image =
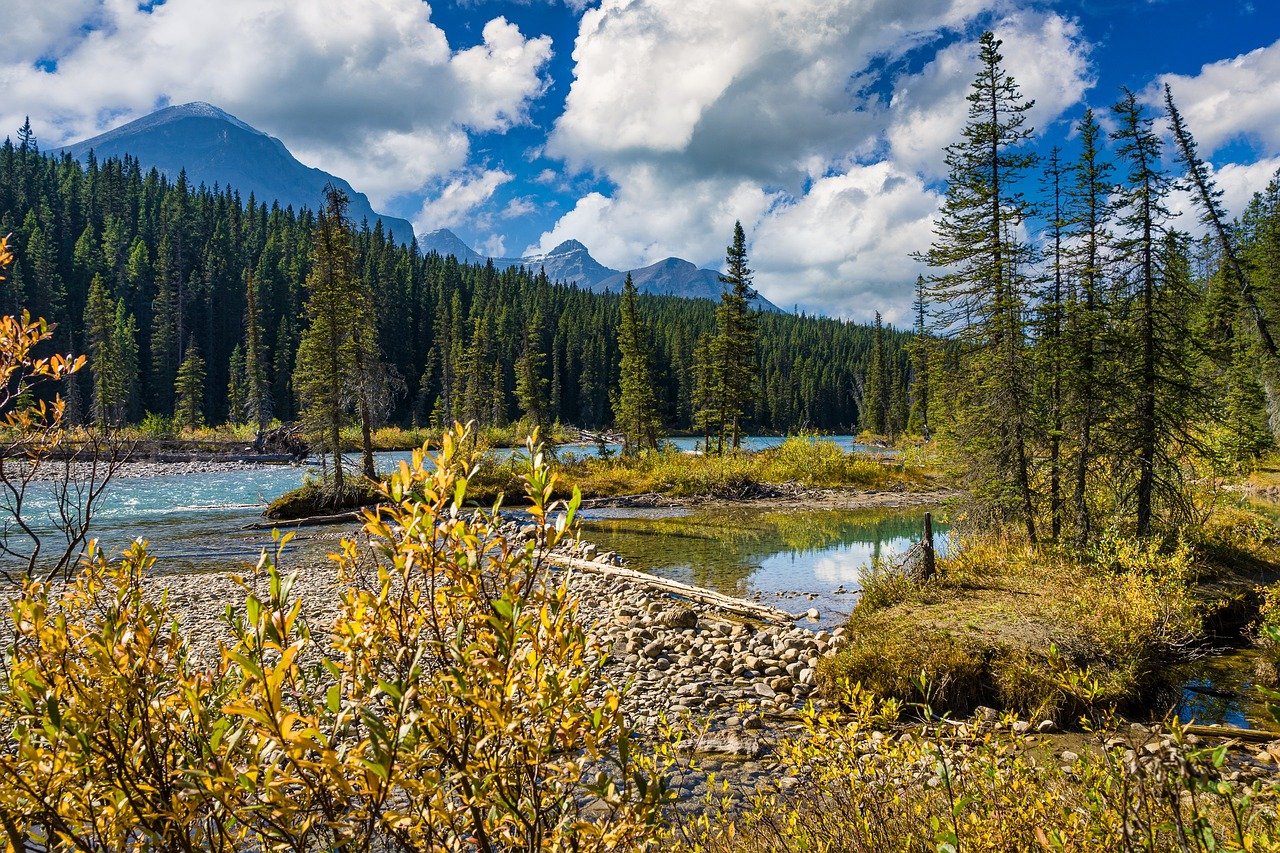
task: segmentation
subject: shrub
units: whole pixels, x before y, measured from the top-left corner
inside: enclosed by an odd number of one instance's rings
[[[777,745],[780,766],[774,773],[799,781],[787,791],[765,791],[735,813],[720,791],[708,804],[708,814],[681,827],[678,849],[708,853],[897,853],[901,851],[980,851],[984,853],[1025,853],[1029,851],[1272,851],[1280,850],[1276,807],[1279,796],[1275,784],[1228,782],[1224,749],[1200,749],[1188,743],[1176,728],[1150,752],[1138,742],[1104,750],[1087,748],[1061,762],[1041,759],[1053,746],[1039,738],[965,724],[884,732],[885,709],[864,693],[854,693],[846,716],[809,714],[802,733]]]
[[[234,638],[215,667],[196,667],[165,601],[144,596],[142,580],[155,563],[139,541],[116,563],[95,557],[66,591],[30,582],[14,606],[14,640],[0,693],[0,827],[9,849],[232,850],[645,850],[665,789],[632,752],[618,692],[601,671],[602,652],[589,638],[565,579],[548,576],[545,556],[564,536],[578,503],[552,504],[555,481],[533,443],[525,482],[536,533],[532,542],[507,538],[500,515],[462,510],[474,461],[458,451],[468,436],[462,431],[446,436],[439,456],[416,452],[382,490],[387,506],[364,513],[367,548],[347,539],[337,555],[341,613],[327,634],[316,637],[300,618],[301,604],[269,555],[263,555],[258,582],[247,580],[244,607],[226,615]]]

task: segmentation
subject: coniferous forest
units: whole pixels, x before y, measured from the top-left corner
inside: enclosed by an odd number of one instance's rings
[[[18,261],[4,286],[3,311],[28,310],[57,324],[57,347],[90,356],[90,366],[66,388],[72,422],[135,424],[151,413],[187,425],[294,420],[299,413],[294,374],[307,316],[305,309],[317,220],[313,212],[243,200],[233,187],[191,187],[182,174],[174,182],[130,159],[86,163],[43,155],[27,132],[0,148],[0,233],[9,233]],[[597,294],[548,280],[541,270],[468,265],[393,242],[380,225],[351,223],[354,276],[368,303],[381,379],[376,416],[393,425],[439,425],[459,419],[500,426],[533,413],[536,421],[599,428],[616,422],[611,402],[619,383],[620,294]],[[839,320],[757,312],[756,387],[745,402],[744,429],[845,431],[858,428],[867,367],[875,351],[876,369],[904,400],[909,371],[906,335]],[[695,351],[700,337],[715,327],[716,305],[709,301],[640,294],[637,313],[652,337],[652,371],[660,417],[667,430],[694,430]],[[546,390],[540,395],[520,395],[520,373],[535,368],[532,387]],[[897,406],[901,422],[877,423],[877,433],[905,428],[905,405]],[[535,397],[541,412],[525,411]]]

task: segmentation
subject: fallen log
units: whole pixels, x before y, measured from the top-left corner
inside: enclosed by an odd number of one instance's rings
[[[319,526],[357,521],[362,517],[359,510],[334,514],[302,517],[297,519],[281,519],[251,523],[240,529],[246,530],[268,530],[280,528]]]
[[[1204,737],[1208,737],[1228,739],[1234,739],[1247,742],[1260,743],[1280,740],[1280,732],[1239,728],[1230,726],[1191,724],[1183,728],[1184,733]]]
[[[648,574],[599,562],[579,559],[551,553],[547,558],[553,563],[569,568],[592,572],[606,577],[623,578],[651,589],[677,595],[741,617],[759,619],[779,624],[790,624],[803,617],[791,614],[778,608],[741,599],[733,598],[713,591]]]

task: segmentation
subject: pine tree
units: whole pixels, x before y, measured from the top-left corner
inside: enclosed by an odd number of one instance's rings
[[[1047,281],[1040,297],[1039,372],[1046,382],[1047,407],[1045,428],[1048,444],[1050,538],[1055,542],[1061,537],[1064,503],[1062,492],[1063,469],[1062,450],[1065,422],[1063,400],[1066,366],[1063,337],[1066,312],[1066,268],[1065,239],[1068,226],[1065,182],[1068,173],[1061,160],[1061,150],[1055,146],[1050,153],[1044,178],[1044,193],[1048,209],[1047,250],[1049,266],[1046,276]]]
[[[692,356],[691,405],[695,427],[703,436],[703,452],[711,453],[711,436],[722,434],[722,423],[718,418],[721,408],[718,399],[718,389],[716,379],[716,363],[714,357],[714,337],[709,333],[703,333],[698,337]]]
[[[227,422],[232,425],[238,425],[244,422],[245,412],[247,408],[247,398],[246,360],[241,346],[237,344],[231,355],[228,367],[229,382],[227,391],[228,411]]]
[[[751,288],[752,272],[747,266],[745,234],[740,222],[736,222],[732,243],[726,248],[726,272],[721,277],[721,282],[730,286],[723,292],[717,315],[717,333],[711,347],[715,366],[716,402],[719,408],[716,418],[719,424],[718,451],[723,452],[726,436],[731,447],[737,449],[740,445],[742,422],[754,397],[756,364],[756,324],[750,303],[755,295]]]
[[[1020,174],[1034,164],[1034,157],[1018,150],[1033,132],[1026,125],[1026,112],[1034,103],[1024,100],[1014,79],[1003,69],[999,41],[989,31],[980,38],[980,70],[968,94],[968,119],[960,141],[947,147],[948,180],[946,196],[932,246],[923,257],[938,273],[931,278],[930,299],[940,307],[941,328],[955,331],[960,340],[961,369],[955,373],[956,435],[968,458],[969,475],[975,495],[1003,514],[1020,518],[1031,541],[1037,540],[1030,467],[1029,398],[1025,319],[1028,284],[1023,273],[1032,255],[1030,246],[1016,236],[1030,209],[1016,187]]]
[[[1158,406],[1161,380],[1161,320],[1157,306],[1162,277],[1160,247],[1170,213],[1164,202],[1171,184],[1160,168],[1161,148],[1159,140],[1152,129],[1152,122],[1132,91],[1126,89],[1124,97],[1112,108],[1119,127],[1110,135],[1118,144],[1117,153],[1127,166],[1126,180],[1119,191],[1119,225],[1122,230],[1116,252],[1126,267],[1123,276],[1129,288],[1129,310],[1133,325],[1131,332],[1136,358],[1129,366],[1131,385],[1136,398],[1132,419],[1125,428],[1128,450],[1138,469],[1135,502],[1136,531],[1139,536],[1149,535],[1152,526],[1161,426]]]
[[[116,357],[116,313],[101,276],[94,276],[89,289],[84,321],[87,336],[89,363],[93,381],[92,404],[93,421],[100,427],[119,425],[121,415],[118,394],[120,382],[117,372],[119,366]]]
[[[123,424],[135,418],[137,380],[139,367],[138,329],[135,317],[127,311],[124,300],[117,300],[112,336],[112,356],[114,363],[112,374],[116,423]]]
[[[620,379],[614,409],[615,423],[624,435],[624,454],[629,455],[648,449],[656,449],[660,422],[657,411],[658,406],[652,377],[651,345],[648,332],[642,325],[637,313],[637,291],[629,272],[625,278],[620,304],[620,320],[618,328],[617,343],[620,355]]]
[[[266,370],[266,354],[263,346],[260,313],[258,305],[258,291],[251,273],[246,278],[246,304],[244,318],[245,337],[244,366],[245,395],[243,414],[244,420],[262,431],[270,424],[272,413],[272,403]]]
[[[875,436],[881,436],[889,433],[889,380],[884,331],[881,315],[877,310],[874,321],[874,334],[871,351],[863,384],[860,431]]]
[[[1064,390],[1064,409],[1072,431],[1075,448],[1073,462],[1071,499],[1077,544],[1086,544],[1092,535],[1093,521],[1089,505],[1090,473],[1098,456],[1096,429],[1106,413],[1106,354],[1103,348],[1106,318],[1110,308],[1107,283],[1107,251],[1112,239],[1110,224],[1115,212],[1113,166],[1103,158],[1100,146],[1102,131],[1091,109],[1087,109],[1077,128],[1081,145],[1080,155],[1072,169],[1071,183],[1068,189],[1066,220],[1070,223],[1069,242],[1074,247],[1067,250],[1068,280],[1075,285],[1067,300],[1064,360],[1067,386]]]
[[[149,403],[152,411],[162,415],[172,414],[173,391],[178,365],[178,349],[176,308],[167,275],[160,275],[158,285],[158,290],[153,307],[150,341],[150,380],[151,384]]]
[[[194,429],[205,425],[204,407],[206,371],[206,365],[194,340],[186,347],[186,354],[177,372],[175,383],[175,424],[181,429]]]
[[[307,278],[308,299],[305,306],[308,324],[301,337],[293,379],[305,432],[313,446],[332,456],[335,494],[341,494],[345,487],[340,433],[353,399],[352,387],[358,380],[356,373],[356,327],[360,308],[353,303],[354,253],[346,219],[347,195],[330,184],[326,189],[324,210],[318,215],[313,238],[312,269]]]
[[[915,315],[915,333],[910,345],[911,366],[910,407],[907,430],[913,434],[919,435],[926,441],[930,441],[929,411],[931,343],[926,321],[927,299],[924,276],[917,276],[913,308]]]
[[[544,351],[541,310],[534,309],[523,329],[520,355],[516,363],[516,397],[521,414],[534,429],[546,426],[546,402],[548,382],[544,375],[546,358]]]
[[[908,410],[906,384],[903,374],[902,363],[901,359],[894,357],[888,383],[889,395],[886,410],[887,435],[896,439],[905,430],[909,415]]]

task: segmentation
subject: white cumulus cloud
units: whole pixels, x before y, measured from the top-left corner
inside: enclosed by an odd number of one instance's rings
[[[1202,154],[1210,154],[1239,137],[1259,145],[1266,154],[1280,153],[1280,40],[1272,44],[1235,57],[1204,65],[1196,75],[1163,75],[1147,94],[1150,100],[1163,99],[1163,84],[1169,84],[1179,109],[1202,149]]]
[[[514,25],[499,17],[484,26],[482,43],[456,52],[430,17],[430,6],[418,0],[380,0],[376,3],[349,3],[342,0],[173,0],[148,8],[120,0],[104,0],[90,13],[79,3],[75,30],[67,31],[73,17],[48,15],[17,49],[0,48],[0,83],[5,91],[0,121],[13,128],[29,112],[45,147],[90,136],[166,104],[206,100],[282,139],[302,160],[347,178],[378,203],[467,165],[470,132],[501,131],[526,120],[528,107],[544,90],[543,70],[552,50],[549,37],[526,38]],[[56,59],[56,68],[33,63],[36,58]],[[64,8],[62,0],[45,7]]]
[[[418,234],[438,229],[455,227],[467,221],[474,210],[489,201],[500,186],[512,180],[513,174],[499,169],[464,172],[450,180],[437,192],[432,193],[414,218],[414,227]]]

